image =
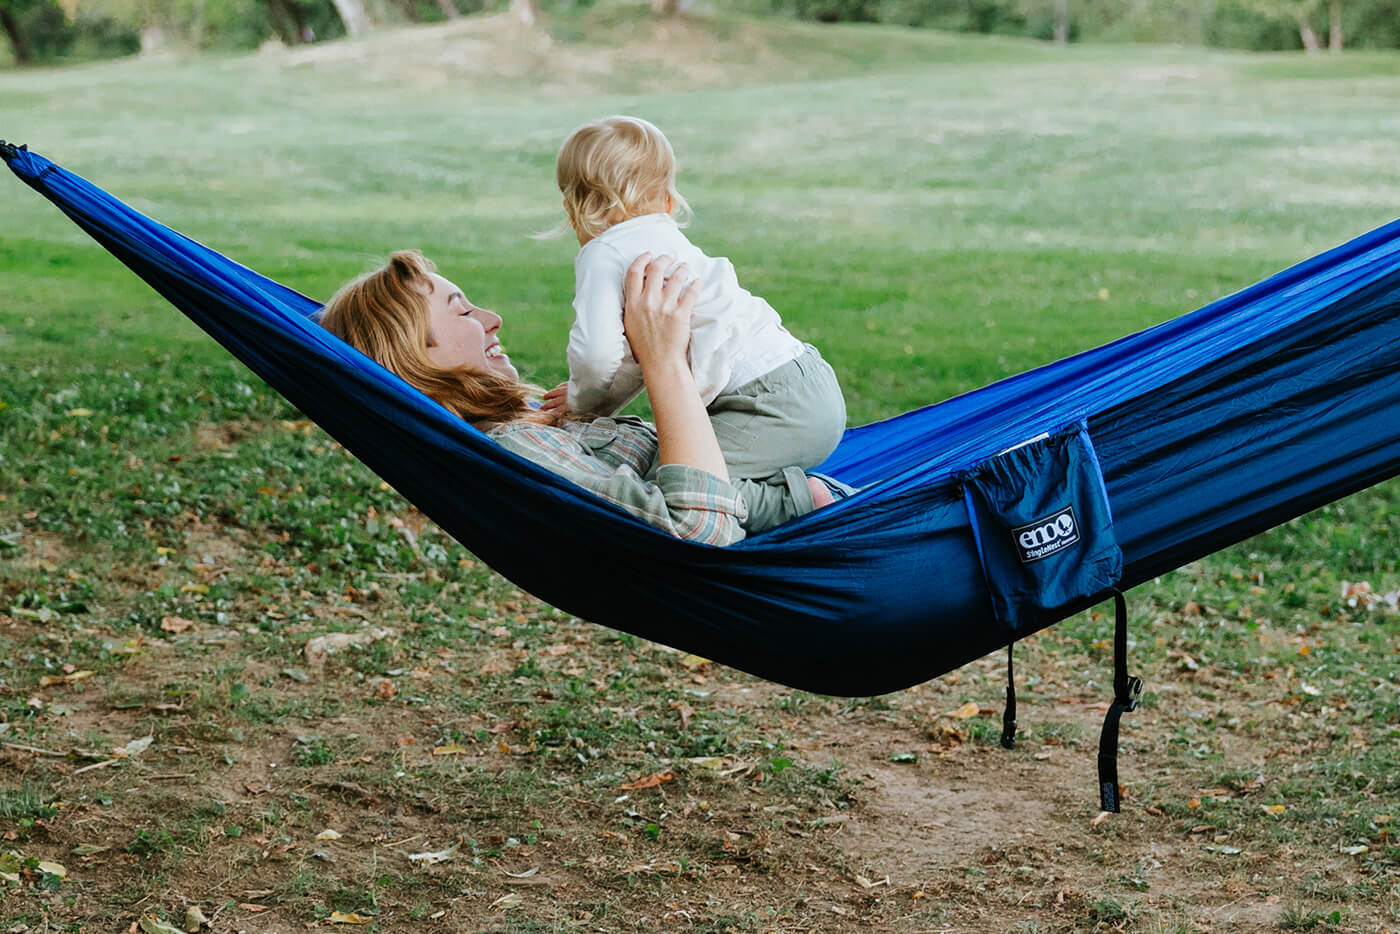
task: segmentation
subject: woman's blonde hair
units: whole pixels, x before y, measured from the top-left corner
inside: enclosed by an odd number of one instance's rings
[[[591,239],[617,223],[640,215],[670,199],[672,212],[683,221],[692,213],[675,185],[676,164],[673,149],[663,133],[649,121],[631,116],[612,116],[580,126],[563,143],[556,162],[556,179],[570,224],[576,232]]]
[[[463,367],[443,368],[432,362],[426,351],[435,344],[430,325],[428,297],[434,286],[429,276],[437,267],[417,250],[394,252],[385,266],[344,285],[318,315],[320,325],[480,429],[514,421],[551,422],[555,419],[531,406],[531,397],[540,394],[538,388],[497,374],[472,371]]]

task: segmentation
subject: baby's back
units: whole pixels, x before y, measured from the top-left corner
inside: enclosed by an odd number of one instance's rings
[[[702,282],[702,289],[693,313],[690,361],[699,390],[707,405],[716,396],[751,381],[798,357],[803,345],[784,328],[777,312],[761,297],[748,292],[739,283],[732,263],[725,257],[710,257],[689,241],[669,214],[652,214],[634,218],[611,227],[581,250],[580,263],[591,248],[608,248],[621,258],[624,270],[639,254],[672,255]]]

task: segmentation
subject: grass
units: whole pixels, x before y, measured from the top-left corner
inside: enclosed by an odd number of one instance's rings
[[[899,696],[837,700],[779,688],[576,620],[498,579],[197,332],[29,190],[0,186],[0,690],[0,853],[66,864],[67,877],[25,868],[0,905],[8,926],[125,928],[145,912],[179,923],[189,903],[257,932],[361,912],[371,928],[543,930],[1377,930],[1400,925],[1395,614],[1400,490],[1386,483],[1136,589],[1133,660],[1150,693],[1124,724],[1125,815],[1093,825],[1093,748],[1111,669],[1111,618],[1084,613],[1017,648],[1021,742],[1002,752],[999,716],[949,717],[969,699],[999,713],[1004,659],[986,659]],[[573,250],[525,238],[557,220],[551,158],[569,128],[598,114],[631,110],[657,120],[676,144],[698,244],[723,255],[837,366],[856,422],[888,416],[1164,320],[1391,219],[1400,127],[1386,118],[1400,86],[1400,57],[1380,53],[1311,58],[1151,48],[1075,48],[887,29],[697,19],[662,25],[636,11],[594,10],[527,34],[501,18],[406,30],[303,50],[0,73],[0,136],[24,142],[170,224],[316,297],[400,247],[421,246],[479,302],[503,310],[511,356],[545,386],[561,378]],[[337,634],[361,638],[317,660],[311,642]],[[442,863],[409,860],[461,841]]]

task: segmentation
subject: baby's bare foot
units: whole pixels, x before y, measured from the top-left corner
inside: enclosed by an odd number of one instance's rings
[[[808,477],[807,480],[816,508],[821,508],[830,505],[834,502],[834,497],[825,483],[818,479],[813,477]]]

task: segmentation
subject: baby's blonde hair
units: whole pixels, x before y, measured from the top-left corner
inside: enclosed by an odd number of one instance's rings
[[[613,225],[648,212],[649,207],[670,200],[672,212],[684,221],[692,212],[675,185],[676,164],[671,144],[656,126],[641,118],[619,115],[597,120],[577,128],[563,143],[556,162],[556,177],[570,225],[577,233],[591,240]]]

